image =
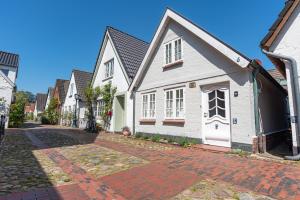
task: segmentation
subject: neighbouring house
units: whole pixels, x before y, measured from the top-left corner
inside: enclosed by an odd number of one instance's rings
[[[266,36],[262,40],[260,45],[263,51],[276,67],[277,69],[287,81],[287,86],[288,96],[290,115],[290,123],[292,135],[293,154],[298,154],[300,150],[300,129],[299,125],[300,121],[299,117],[300,115],[300,90],[299,92],[300,84],[299,85],[300,79],[299,80],[300,71],[300,0],[287,0],[284,7],[276,20],[269,30]]]
[[[16,86],[16,80],[18,72],[19,62],[19,55],[11,53],[0,51],[0,115],[2,120],[5,121],[5,127],[8,127],[8,122],[9,118],[8,116],[11,103],[13,100],[13,94],[15,90]]]
[[[63,112],[63,107],[62,107],[64,103],[69,84],[69,80],[57,79],[55,85],[53,92],[53,98],[57,99],[58,102],[57,111],[60,114],[64,113]],[[62,115],[61,117],[60,115],[59,124],[61,124],[62,119]]]
[[[167,136],[192,139],[204,144],[235,148],[250,151],[264,150],[268,144],[264,143],[266,135],[272,135],[287,129],[287,121],[284,116],[285,110],[284,104],[287,94],[280,84],[274,80],[266,70],[260,65],[259,61],[250,59],[179,14],[167,8],[144,58],[129,89],[132,94],[135,112],[134,119],[134,132],[145,134],[159,134]]]
[[[133,102],[128,91],[128,89],[140,65],[149,45],[148,43],[133,36],[111,27],[107,27],[102,42],[97,59],[92,80],[92,85],[95,89],[96,86],[102,87],[110,82],[114,88],[115,86],[117,89],[113,103],[112,114],[109,127],[109,131],[114,132],[120,132],[125,125],[131,129],[133,128]],[[95,110],[97,122],[101,122],[101,114],[104,103],[100,96]]]
[[[26,116],[26,117],[30,118],[31,115],[33,118],[34,115],[35,107],[35,103],[28,103],[25,107],[24,111]]]
[[[53,93],[54,89],[51,87],[49,87],[47,93],[47,98],[45,107],[45,111],[47,109],[51,99],[53,98]]]
[[[270,75],[285,89],[287,90],[287,82],[285,77],[275,68],[273,69],[271,69],[267,70]]]
[[[37,93],[36,98],[34,111],[34,115],[35,119],[41,120],[40,119],[40,114],[42,114],[44,112],[47,98],[47,94]]]
[[[63,106],[63,111],[62,115],[63,115],[62,125],[71,125],[75,127],[84,128],[86,127],[87,119],[85,115],[86,111],[86,105],[85,89],[90,85],[93,74],[89,72],[77,70],[73,70],[71,74],[70,82],[68,88]]]

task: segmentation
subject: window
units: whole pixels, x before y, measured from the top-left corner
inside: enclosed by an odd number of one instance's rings
[[[2,73],[8,77],[9,71],[8,69],[1,69]]]
[[[104,101],[103,100],[99,100],[97,103],[97,111],[96,116],[98,117],[102,116],[101,115],[104,110]]]
[[[171,42],[165,45],[165,49],[166,53],[165,51],[165,55],[166,61],[165,59],[165,64],[168,64],[172,62],[172,43]]]
[[[181,42],[181,38],[179,39],[178,39],[174,41],[175,55],[175,61],[181,60],[182,56]]]
[[[184,118],[184,89],[182,88],[178,89],[168,90],[165,92],[165,118],[171,118],[180,119]]]
[[[209,118],[211,118],[217,115],[218,115],[224,118],[226,117],[225,108],[225,93],[222,91],[218,90],[214,90],[208,94],[208,100],[209,114]]]
[[[71,97],[73,95],[74,83],[72,83],[71,85],[70,92]]]
[[[143,118],[148,119],[146,118],[151,119],[155,118],[155,104],[156,98],[155,100],[155,95],[154,93],[150,93],[148,94],[144,94],[142,99],[143,101],[142,107],[143,105],[142,110],[143,113],[142,114]]]
[[[173,40],[165,44],[165,65],[167,65],[173,63],[182,59],[182,39],[180,38]],[[175,49],[172,49],[173,48]]]
[[[108,78],[113,76],[114,70],[114,61],[112,58],[111,60],[105,63],[105,78]]]

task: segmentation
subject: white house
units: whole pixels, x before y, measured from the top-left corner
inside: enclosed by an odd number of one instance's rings
[[[47,98],[45,107],[45,111],[47,109],[50,102],[51,98],[53,98],[53,94],[54,90],[52,87],[49,87],[47,93]]]
[[[62,107],[64,107],[62,111],[64,114],[71,113],[75,114],[75,110],[76,110],[76,124],[73,124],[81,128],[85,128],[86,126],[87,118],[85,117],[86,109],[86,100],[84,92],[90,83],[92,78],[92,73],[78,70],[73,70],[71,74],[70,82],[68,88],[64,102]],[[78,96],[78,100],[75,99],[76,95],[80,95]],[[75,117],[72,117],[72,120],[75,119]],[[73,120],[70,124],[70,126],[73,122]]]
[[[148,48],[148,43],[128,34],[111,27],[107,27],[98,55],[93,75],[92,84],[94,88],[98,86],[102,87],[110,82],[112,86],[117,87],[117,91],[113,103],[112,117],[110,123],[109,131],[113,132],[117,132],[121,131],[123,127],[127,126],[132,129],[133,125],[133,102],[128,91],[129,86],[132,81],[141,62]],[[101,109],[103,102],[100,97],[97,106],[96,117],[99,122],[100,118]]]
[[[292,135],[293,147],[293,153],[298,155],[300,147],[300,129],[299,125],[300,121],[299,117],[300,115],[300,69],[300,0],[287,0],[283,9],[280,13],[277,19],[269,30],[268,34],[264,38],[261,42],[261,47],[263,51],[274,64],[284,77],[286,77],[289,103]]]
[[[16,84],[15,86],[17,76],[19,61],[19,55],[1,51],[0,52],[0,116],[5,116],[6,123],[5,125],[7,128],[8,124],[8,115],[10,107],[13,97],[13,91],[15,90]]]
[[[47,99],[47,94],[38,93],[36,96],[35,107],[34,112],[34,116],[35,118],[39,118],[39,114],[43,113],[44,112]]]
[[[158,134],[177,137],[184,137],[196,139],[200,143],[242,149],[247,151],[256,150],[259,146],[266,145],[261,142],[264,137],[287,129],[287,123],[283,115],[285,111],[284,103],[286,96],[286,92],[264,69],[258,62],[247,57],[177,13],[171,10],[167,9],[160,23],[147,52],[129,89],[132,95],[135,107],[134,128],[135,133],[152,134]]]

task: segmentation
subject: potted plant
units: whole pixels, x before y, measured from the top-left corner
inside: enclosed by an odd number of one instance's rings
[[[126,126],[122,128],[122,134],[125,136],[130,136],[131,134],[130,128]]]

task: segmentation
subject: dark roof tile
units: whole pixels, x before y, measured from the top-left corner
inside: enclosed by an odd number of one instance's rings
[[[19,64],[19,55],[11,53],[0,51],[0,65],[4,65],[8,66],[15,67],[17,68]]]
[[[38,111],[42,111],[43,113],[46,104],[47,98],[47,94],[38,93],[36,96],[36,106]]]
[[[107,29],[118,54],[129,78],[132,80],[137,72],[144,57],[148,49],[149,45],[150,44],[146,42],[128,34],[114,28],[110,27],[107,28]]]
[[[84,92],[86,88],[87,88],[90,83],[92,79],[93,74],[92,73],[78,70],[73,70],[77,92],[77,94],[79,94],[82,100],[85,101],[85,96]]]

